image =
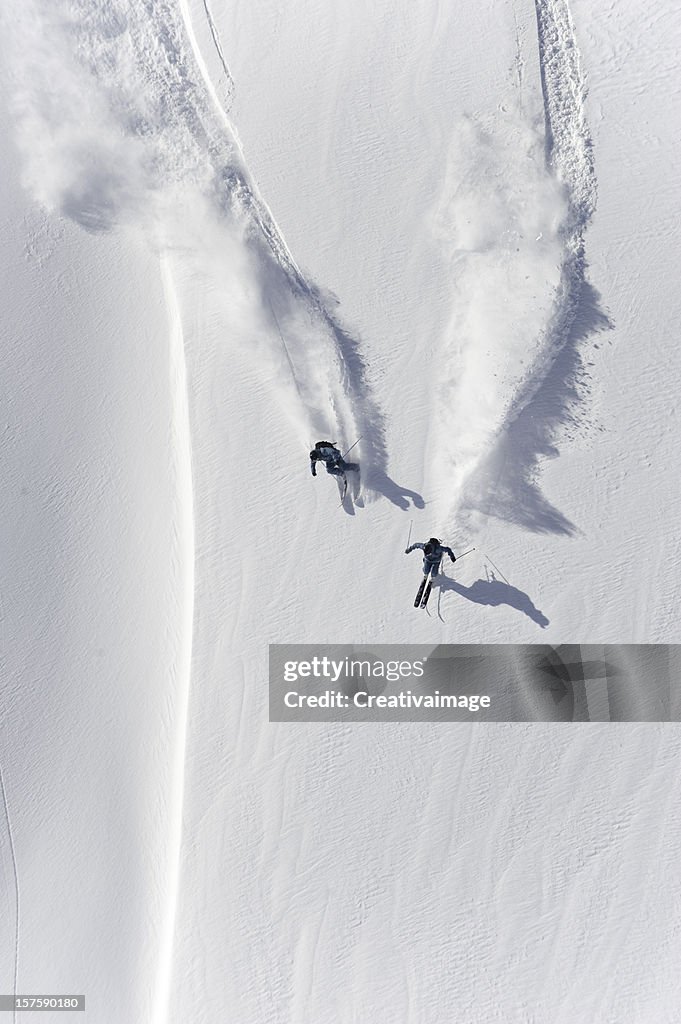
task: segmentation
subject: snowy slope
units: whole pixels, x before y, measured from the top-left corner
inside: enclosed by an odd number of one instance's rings
[[[673,642],[678,639],[676,416],[679,298],[671,277],[679,252],[675,65],[681,22],[668,3],[649,16],[634,1],[595,13],[583,0],[441,5],[257,3],[26,0],[5,15],[4,115],[9,136],[3,190],[6,396],[5,463],[0,845],[3,989],[85,991],[93,1021],[127,1021],[673,1021],[679,995],[672,964],[680,832],[674,819],[678,739],[675,726],[277,726],[267,723],[268,642]],[[411,609],[420,560],[401,555],[412,523],[412,539],[440,533],[457,549],[476,546],[433,597],[430,617]],[[333,481],[308,475],[307,448],[325,434],[348,446],[361,434],[362,492],[341,510]]]
[[[167,316],[157,260],[139,240],[88,236],[66,219],[50,218],[19,191],[14,153],[5,152],[2,200],[5,314],[3,318],[2,703],[0,762],[8,806],[0,808],[2,900],[2,992],[13,992],[15,969],[20,992],[92,992],[103,1019],[144,1019],[155,993],[157,947],[174,889],[171,880],[175,738],[186,667],[182,643],[182,582],[189,568],[177,536],[182,517],[178,496],[181,468],[174,433]]]

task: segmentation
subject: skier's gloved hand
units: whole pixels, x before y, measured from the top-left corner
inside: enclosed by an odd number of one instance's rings
[[[451,560],[453,564],[456,560],[456,557],[453,555],[452,554],[451,559]]]
[[[311,466],[311,474],[314,476],[316,476],[316,467],[314,463],[312,463]]]

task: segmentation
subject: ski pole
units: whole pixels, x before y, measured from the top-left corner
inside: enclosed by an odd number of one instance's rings
[[[350,450],[355,447],[358,442],[362,439],[362,435],[343,453],[342,458],[344,459],[347,454],[348,454]]]
[[[471,552],[476,550],[474,546],[473,548],[469,549],[461,555],[457,556],[457,560],[458,560]]]
[[[407,548],[409,548],[410,539],[412,530],[413,522],[413,520],[410,520],[409,532],[408,537]]]

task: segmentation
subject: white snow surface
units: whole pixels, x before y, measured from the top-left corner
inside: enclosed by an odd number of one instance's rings
[[[280,725],[268,723],[268,643],[679,643],[679,416],[681,289],[679,10],[670,0],[591,5],[584,0],[345,1],[297,0],[9,0],[2,12],[2,458],[0,635],[0,992],[83,992],[95,1024],[346,1023],[662,1024],[677,1021],[681,996],[676,967],[680,915],[679,734],[677,725]],[[437,534],[466,556],[433,593],[429,616],[411,608],[421,561],[402,555],[411,523],[413,541]],[[332,479],[309,477],[307,450],[326,435],[359,454],[363,483],[342,508]]]

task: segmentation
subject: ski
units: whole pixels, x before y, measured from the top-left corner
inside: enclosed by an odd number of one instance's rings
[[[432,579],[426,587],[423,593],[420,603],[420,607],[425,609],[431,592],[432,586]]]
[[[348,488],[347,477],[343,476],[343,483],[341,486],[340,478],[337,479],[338,486],[340,498],[340,502],[337,508],[343,507],[345,500]]]
[[[422,598],[428,577],[424,575],[423,579],[419,587],[416,597],[414,601],[414,607],[417,608],[420,606]]]

